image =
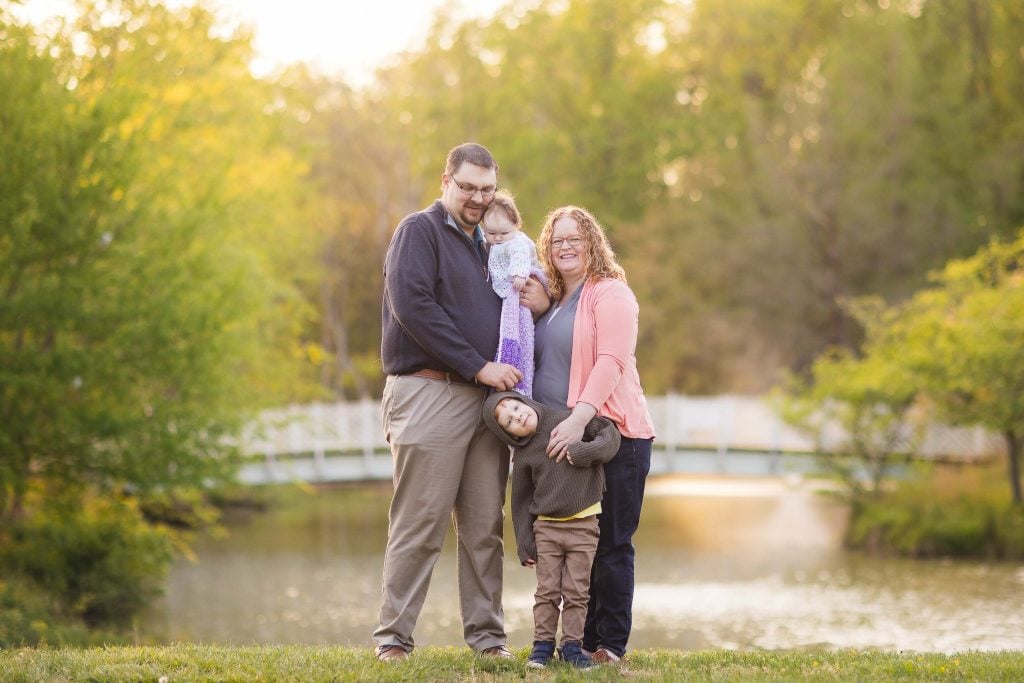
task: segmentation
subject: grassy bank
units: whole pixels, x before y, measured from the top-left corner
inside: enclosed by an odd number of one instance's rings
[[[558,663],[541,672],[527,672],[524,666],[527,649],[518,650],[516,661],[483,660],[463,648],[421,648],[405,663],[386,665],[376,662],[368,648],[294,646],[232,647],[183,644],[164,647],[124,647],[77,649],[25,649],[0,651],[0,680],[7,681],[263,681],[386,681],[435,680],[456,681],[579,680],[596,681],[628,679],[657,681],[904,680],[964,680],[1009,681],[1024,680],[1024,652],[943,654],[899,654],[863,651],[815,652],[727,652],[638,651],[630,654],[623,670],[607,666],[581,674]]]
[[[855,501],[847,541],[851,548],[886,554],[920,558],[938,558],[945,557],[1011,560],[1024,560],[1024,507],[1012,504],[1002,465],[980,466],[937,466],[923,469],[917,476],[901,481],[878,497]]]

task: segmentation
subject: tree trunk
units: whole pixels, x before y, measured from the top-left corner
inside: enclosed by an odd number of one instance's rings
[[[340,301],[340,289],[345,286],[343,282],[333,282],[328,278],[322,286],[322,297],[325,313],[325,343],[328,339],[334,354],[338,375],[332,387],[339,399],[343,397],[344,393],[341,383],[346,376],[352,377],[358,398],[365,400],[369,397],[369,390],[365,380],[352,360],[349,348],[347,331],[343,315],[343,301]]]
[[[21,519],[24,515],[24,502],[26,490],[26,482],[21,479],[17,478],[8,485],[0,486],[0,522],[6,524]]]
[[[986,99],[991,96],[992,86],[991,22],[991,16],[988,2],[981,2],[977,0],[972,0],[967,5],[967,15],[969,31],[970,49],[970,76],[968,96],[972,100],[978,98]]]
[[[1007,445],[1008,456],[1009,474],[1013,503],[1016,505],[1022,505],[1022,491],[1020,473],[1020,451],[1021,445],[1020,436],[1013,429],[1005,431],[1004,435]]]

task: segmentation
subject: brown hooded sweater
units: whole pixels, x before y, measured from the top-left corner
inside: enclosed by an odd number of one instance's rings
[[[536,558],[536,546],[533,531],[533,523],[539,515],[561,518],[570,517],[602,500],[605,487],[603,464],[615,457],[620,443],[620,435],[614,423],[604,417],[596,416],[586,426],[582,441],[570,444],[569,453],[573,463],[566,458],[559,462],[547,456],[546,449],[552,430],[571,414],[571,410],[549,408],[514,391],[493,393],[483,402],[482,417],[485,425],[503,441],[514,449],[511,508],[520,562]],[[506,433],[498,424],[494,416],[494,409],[500,401],[510,397],[522,401],[538,412],[537,430],[532,436],[518,437]]]

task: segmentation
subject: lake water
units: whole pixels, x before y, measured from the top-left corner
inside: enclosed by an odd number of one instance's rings
[[[1024,564],[883,559],[847,552],[840,545],[847,518],[844,506],[793,479],[650,478],[640,530],[637,535],[637,580],[631,648],[728,649],[833,648],[850,647],[908,652],[1024,649]],[[160,640],[244,644],[280,643],[370,645],[370,635],[376,623],[390,492],[389,483],[319,490],[230,528],[229,537],[196,542],[197,561],[179,560],[171,570],[165,599],[152,609],[141,628],[146,635]],[[450,532],[415,634],[419,645],[463,645],[455,584],[454,537]],[[504,605],[510,646],[521,647],[531,643],[534,573],[516,562],[511,521],[507,519]]]

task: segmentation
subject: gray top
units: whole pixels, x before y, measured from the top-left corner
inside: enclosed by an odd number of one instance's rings
[[[533,388],[533,398],[544,405],[556,408],[567,408],[568,389],[573,337],[574,320],[583,285],[580,285],[568,298],[552,306],[537,322],[535,328],[535,370]]]

